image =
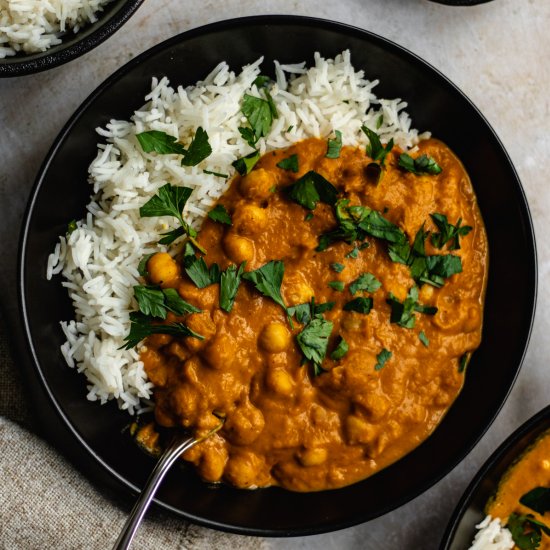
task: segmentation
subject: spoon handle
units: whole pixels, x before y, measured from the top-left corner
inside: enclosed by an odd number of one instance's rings
[[[129,547],[136,532],[160,484],[173,463],[187,450],[192,447],[200,441],[192,437],[185,439],[181,439],[181,437],[175,437],[165,450],[149,477],[122,530],[112,550],[125,550]]]

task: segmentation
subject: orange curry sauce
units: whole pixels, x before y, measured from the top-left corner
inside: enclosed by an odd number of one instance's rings
[[[202,436],[219,422],[212,411],[226,415],[224,429],[185,454],[206,481],[224,481],[243,488],[277,485],[295,491],[314,491],[345,486],[367,477],[404,456],[429,436],[460,392],[464,377],[458,365],[463,354],[475,350],[480,343],[484,294],[488,263],[487,237],[471,183],[461,163],[443,143],[432,139],[422,141],[416,154],[430,154],[443,169],[439,175],[415,175],[398,168],[398,147],[387,156],[385,172],[378,186],[369,179],[366,167],[371,161],[363,148],[342,147],[339,159],[326,159],[327,142],[310,138],[291,147],[264,155],[248,176],[236,176],[221,201],[233,219],[232,227],[206,219],[197,240],[207,251],[206,264],[218,263],[221,269],[246,261],[245,271],[255,270],[271,260],[284,261],[283,298],[287,307],[308,302],[335,302],[333,309],[322,314],[334,324],[323,369],[327,371],[315,377],[312,366],[305,363],[295,338],[303,327],[295,321],[292,330],[282,307],[259,293],[251,282],[242,280],[230,314],[218,308],[219,284],[198,289],[184,272],[180,262],[160,253],[149,260],[150,282],[177,289],[182,298],[203,310],[181,318],[169,317],[168,321],[180,320],[203,336],[204,340],[157,335],[148,338],[139,353],[153,385],[156,421],[163,426],[183,426]],[[455,225],[458,218],[474,229],[461,240],[461,249],[451,252],[461,257],[464,272],[448,278],[441,289],[425,284],[419,290],[419,303],[439,308],[434,316],[416,313],[416,325],[411,330],[390,322],[389,292],[402,302],[414,284],[408,266],[390,261],[386,243],[367,236],[368,248],[360,250],[356,258],[346,256],[354,246],[340,241],[317,253],[318,236],[336,227],[333,207],[319,202],[310,220],[306,220],[307,209],[290,200],[282,189],[312,169],[336,186],[340,197],[376,210],[403,230],[411,242],[420,227],[437,232],[429,214],[442,213]],[[372,296],[375,304],[368,315],[342,309],[353,298],[348,285],[364,273],[372,273],[382,284],[376,292],[355,295]],[[340,361],[329,359],[340,335],[345,338],[350,350]],[[276,163],[297,153],[300,167],[297,173],[277,167]],[[381,370],[375,370],[377,356],[385,347],[392,355]],[[427,238],[425,254],[447,254],[450,250],[434,248]],[[346,284],[341,292],[327,284],[335,280]],[[329,267],[334,261],[346,266],[339,274]],[[427,348],[418,338],[422,330],[430,341]]]

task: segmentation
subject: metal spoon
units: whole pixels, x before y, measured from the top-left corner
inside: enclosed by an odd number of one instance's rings
[[[219,425],[204,436],[200,438],[189,437],[185,434],[175,434],[170,443],[166,448],[160,458],[150,475],[121,532],[112,550],[124,550],[128,549],[147,510],[156,493],[157,490],[166,474],[170,468],[183,453],[197,444],[203,441],[218,431],[224,424],[223,418]]]

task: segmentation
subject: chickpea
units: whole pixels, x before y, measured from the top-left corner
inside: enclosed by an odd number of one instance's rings
[[[424,284],[421,288],[419,292],[419,299],[423,302],[425,302],[432,299],[434,295],[434,287],[428,284]]]
[[[328,456],[328,452],[326,448],[317,447],[319,448],[307,449],[299,453],[298,458],[302,465],[307,467],[310,466],[316,466],[324,463]]]
[[[223,430],[227,438],[233,443],[240,445],[247,445],[256,440],[263,430],[265,425],[265,420],[261,411],[249,403],[239,407],[235,410],[227,415]]]
[[[270,389],[279,394],[286,396],[292,395],[294,388],[294,382],[292,378],[288,372],[281,368],[276,368],[268,371],[267,378],[267,384]]]
[[[345,430],[348,443],[352,445],[357,443],[363,444],[371,442],[374,438],[376,434],[375,433],[374,427],[365,420],[355,415],[349,415],[345,422]]]
[[[208,482],[216,482],[220,480],[223,474],[228,458],[227,450],[223,447],[215,448],[216,447],[211,447],[204,452],[201,458],[199,468],[200,475]]]
[[[289,280],[285,283],[283,283],[284,287],[283,290],[287,305],[291,306],[309,302],[314,295],[314,291],[306,282],[297,280]]]
[[[167,253],[160,252],[153,255],[147,262],[147,270],[149,274],[149,278],[152,283],[161,285],[173,281],[179,277],[179,267],[173,258]]]
[[[268,219],[266,210],[255,205],[251,204],[245,204],[234,213],[233,220],[233,226],[236,232],[242,235],[253,235],[262,232],[267,225]]]
[[[250,452],[240,452],[230,457],[225,467],[224,476],[229,483],[238,487],[245,488],[253,486],[259,478],[263,464],[261,458]]]
[[[273,173],[261,168],[258,168],[242,178],[239,184],[239,190],[244,197],[256,200],[266,200],[271,194],[271,190],[277,182],[277,176]]]
[[[231,232],[225,236],[223,244],[226,253],[234,262],[239,263],[246,261],[248,262],[254,259],[255,253],[254,243],[249,239]]]
[[[215,369],[228,370],[234,362],[236,352],[235,341],[226,334],[219,334],[206,348],[203,353],[204,358],[210,366]]]
[[[278,353],[287,349],[291,341],[291,336],[286,326],[278,322],[273,322],[265,326],[260,335],[259,342],[263,349],[271,353]]]

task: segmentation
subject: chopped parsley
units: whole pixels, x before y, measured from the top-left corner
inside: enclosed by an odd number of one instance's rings
[[[334,139],[329,139],[327,145],[327,149],[326,158],[333,159],[339,158],[342,145],[342,132],[336,129]]]
[[[529,508],[542,515],[549,511],[550,511],[550,487],[536,487],[523,495],[519,501],[521,504]]]
[[[297,153],[283,159],[276,164],[276,166],[284,170],[293,171],[291,172],[297,173],[299,170],[299,163]]]
[[[141,207],[139,211],[141,217],[173,216],[179,221],[180,227],[163,234],[163,238],[158,242],[161,244],[170,244],[182,235],[188,235],[193,245],[204,253],[204,249],[196,242],[197,232],[183,220],[183,209],[193,190],[183,186],[174,186],[168,183],[159,189],[157,194],[155,195]]]
[[[213,175],[218,177],[225,178],[225,179],[229,178],[229,175],[208,170],[203,170],[203,173],[210,175]]]
[[[347,258],[356,259],[358,256],[359,252],[359,248],[356,246],[349,252],[344,256]]]
[[[344,265],[340,263],[334,262],[335,263],[331,263],[330,266],[332,270],[338,273],[342,272],[345,268],[345,266]]]
[[[215,263],[208,267],[202,257],[197,257],[189,243],[186,247],[183,263],[184,269],[187,274],[193,282],[198,288],[204,288],[220,281],[220,267]]]
[[[428,347],[429,345],[429,340],[424,331],[421,331],[418,336],[419,336],[419,339],[425,347]]]
[[[433,246],[440,249],[449,242],[449,250],[455,250],[460,249],[460,244],[459,240],[461,236],[467,236],[473,228],[470,226],[461,226],[462,220],[460,217],[455,225],[449,224],[446,215],[435,213],[430,215],[433,221],[439,230],[439,233],[433,233],[431,236],[431,242]]]
[[[437,307],[425,306],[418,303],[418,288],[414,285],[410,290],[406,299],[402,303],[391,293],[386,301],[391,307],[390,323],[395,323],[404,328],[413,328],[415,325],[415,312],[424,313],[430,315],[435,315],[437,312]]]
[[[313,362],[314,372],[314,376],[321,374],[323,370],[321,366],[327,351],[329,338],[333,328],[333,323],[324,319],[321,315],[315,315],[307,324],[301,332],[297,336],[297,342],[306,360]]]
[[[349,285],[350,294],[355,295],[358,291],[375,292],[381,287],[381,283],[375,276],[370,273],[363,273]]]
[[[364,314],[369,314],[373,306],[373,299],[369,297],[368,298],[362,297],[358,297],[346,303],[343,307],[343,311],[353,311]]]
[[[313,212],[308,212],[304,218],[304,221],[310,221],[314,216]]]
[[[230,216],[223,204],[218,204],[208,213],[208,217],[214,221],[217,222],[228,225],[232,225],[232,221]]]
[[[163,289],[155,285],[137,285],[133,287],[134,289],[134,295],[140,311],[145,315],[165,320],[169,310],[177,315],[184,315],[190,313],[200,312],[201,310],[183,300],[174,288]]]
[[[331,359],[336,361],[342,359],[346,355],[349,350],[349,347],[345,339],[340,335],[338,343],[336,347],[330,355]]]
[[[511,513],[506,526],[511,533],[514,542],[520,550],[535,550],[539,548],[542,537],[542,532],[550,536],[550,529],[543,523],[536,520],[532,514],[523,515]]]
[[[142,257],[138,265],[138,272],[140,276],[144,277],[148,276],[147,264],[149,260],[155,253],[151,253],[146,255]]]
[[[203,341],[203,336],[193,331],[183,323],[176,323],[162,324],[154,323],[154,318],[150,316],[145,315],[140,312],[132,312],[130,315],[130,331],[124,340],[125,344],[121,347],[127,349],[131,349],[144,339],[153,334],[166,334],[180,336],[191,336]]]
[[[161,131],[155,130],[143,132],[135,135],[145,153],[155,152],[159,154],[178,154],[183,156],[181,163],[182,166],[195,166],[208,157],[212,152],[208,139],[208,134],[202,127],[198,127],[190,145],[187,150],[179,143],[177,138]]]
[[[238,130],[241,135],[241,136],[247,143],[250,147],[254,148],[256,147],[257,139],[255,134],[252,128],[246,127],[239,127]]]
[[[242,278],[253,283],[257,290],[265,296],[270,298],[278,304],[290,315],[284,302],[280,291],[284,273],[284,265],[282,261],[270,261],[258,269],[245,273]]]
[[[248,121],[255,135],[256,141],[260,138],[267,136],[271,128],[273,121],[278,115],[270,95],[265,88],[264,91],[267,99],[245,94],[242,102],[241,109]]]
[[[260,158],[260,153],[256,150],[251,153],[234,161],[232,165],[242,177],[243,176],[249,174],[259,160]]]
[[[378,371],[382,369],[390,358],[392,357],[392,352],[388,350],[384,347],[381,352],[376,356],[377,362],[375,366],[375,370]]]
[[[369,140],[369,144],[367,144],[366,149],[367,154],[374,162],[378,162],[383,169],[386,157],[391,151],[394,143],[392,138],[385,147],[383,146],[377,133],[365,126],[362,126],[362,130],[366,135]]]
[[[328,302],[320,304],[315,304],[313,298],[311,302],[297,305],[288,308],[288,314],[295,317],[300,324],[307,324],[316,315],[332,310],[336,302]]]
[[[340,281],[330,281],[329,283],[328,281],[328,286],[335,290],[340,292],[344,290],[345,285],[344,282]]]
[[[237,270],[237,265],[230,265],[220,276],[220,291],[219,300],[220,308],[229,313],[233,307],[235,299],[244,269],[246,262],[243,262]]]
[[[264,75],[260,75],[253,81],[253,85],[254,85],[259,89],[265,87],[270,81],[270,77]]]
[[[318,202],[320,201],[333,206],[336,202],[338,192],[332,184],[321,175],[314,171],[310,171],[286,188],[286,192],[293,201],[310,210],[314,210]]]
[[[436,175],[442,172],[441,168],[433,158],[425,154],[421,155],[416,158],[413,158],[405,152],[399,156],[398,165],[405,170],[417,175],[426,173],[427,174]]]
[[[72,234],[77,228],[77,221],[74,219],[68,223],[67,228],[66,235],[68,236]]]

